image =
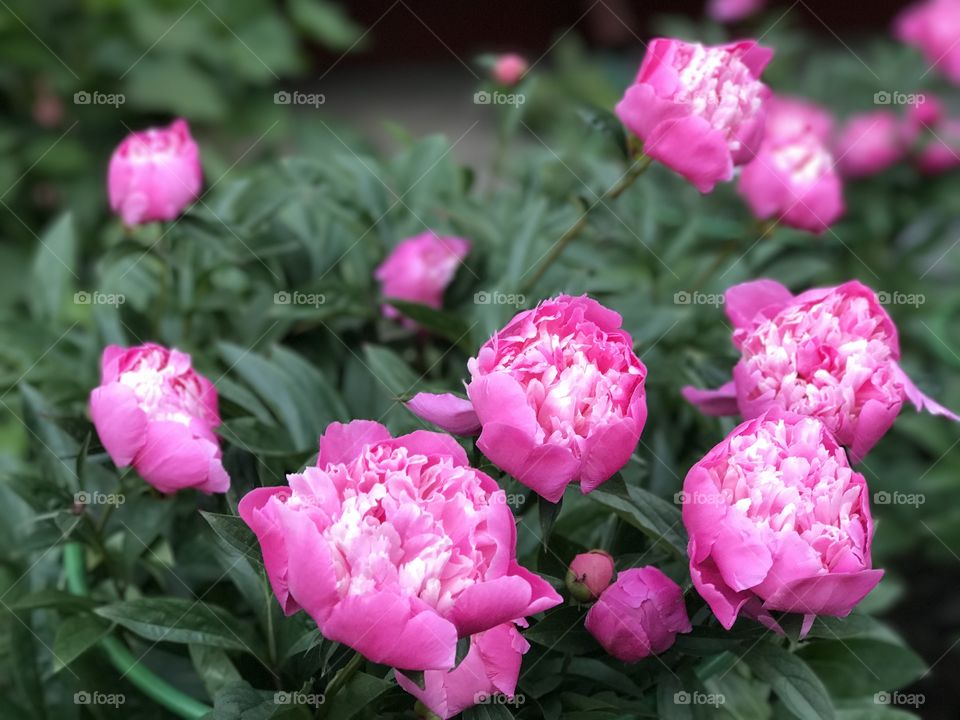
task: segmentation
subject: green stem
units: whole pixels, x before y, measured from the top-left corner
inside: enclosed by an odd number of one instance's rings
[[[563,252],[567,246],[580,232],[587,224],[589,218],[595,209],[609,201],[617,198],[652,164],[652,158],[641,154],[633,163],[621,179],[601,195],[596,202],[589,206],[572,226],[568,228],[553,246],[521,289],[521,293],[525,293],[535,286],[549,268]]]
[[[364,658],[359,652],[354,652],[354,654],[348,662],[339,670],[331,681],[324,690],[324,704],[318,708],[318,717],[323,717],[322,711],[327,707],[327,703],[335,696],[354,674],[363,662]]]
[[[135,657],[122,642],[112,635],[107,635],[99,643],[113,665],[122,675],[147,696],[168,710],[187,720],[198,720],[210,713],[213,709],[178,690],[154,674]],[[64,564],[68,588],[72,594],[85,596],[90,593],[86,575],[83,545],[72,541],[64,546]]]

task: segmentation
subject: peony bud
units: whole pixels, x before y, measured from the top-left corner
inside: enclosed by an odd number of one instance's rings
[[[598,599],[600,595],[609,585],[615,572],[613,556],[603,550],[595,549],[585,553],[578,554],[570,564],[565,580],[566,586],[574,598],[581,602],[592,602]]]
[[[528,64],[526,59],[519,55],[514,53],[506,53],[497,57],[492,70],[492,74],[495,81],[501,85],[508,87],[516,85],[528,70]]]

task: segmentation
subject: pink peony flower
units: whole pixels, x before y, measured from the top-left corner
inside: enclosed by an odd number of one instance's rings
[[[450,395],[417,394],[407,405],[416,415],[451,431],[466,433],[482,429],[477,445],[492,462],[553,503],[559,501],[568,483],[579,479],[582,492],[590,492],[617,472],[627,462],[638,441],[646,419],[645,382],[646,368],[633,352],[631,336],[621,328],[621,316],[587,297],[562,296],[542,302],[537,308],[520,313],[481,347],[478,355],[467,363],[472,377],[467,389],[469,401]]]
[[[220,424],[217,393],[211,382],[191,369],[190,355],[153,344],[127,348],[110,345],[104,350],[101,361],[101,384],[91,392],[89,406],[91,417],[103,445],[117,466],[132,465],[145,480],[163,493],[172,493],[185,488],[195,488],[205,492],[226,492],[229,487],[229,478],[222,465],[219,441],[212,429]]]
[[[849,447],[853,461],[858,463],[891,426],[906,398],[919,409],[958,420],[956,415],[920,392],[899,366],[900,351],[897,330],[873,291],[855,280],[836,287],[810,290],[795,297],[784,287],[773,280],[759,280],[731,287],[726,294],[726,312],[734,327],[733,342],[743,355],[734,370],[734,380],[716,391],[703,391],[688,387],[682,393],[708,415],[740,414],[751,419],[774,407],[821,419],[842,445]]]
[[[883,110],[855,115],[849,118],[841,130],[835,146],[839,166],[844,176],[853,178],[870,176],[879,173],[893,165],[904,157],[905,149],[900,122],[895,114]]]
[[[707,7],[707,12],[710,18],[721,23],[735,23],[741,21],[761,10],[766,4],[766,0],[709,0]]]
[[[738,189],[756,216],[763,221],[772,218],[788,226],[817,233],[827,230],[844,212],[843,186],[834,169],[834,159],[826,144],[831,125],[830,115],[817,106],[800,101],[775,98],[769,102],[765,137],[756,158],[742,169]]]
[[[197,145],[191,136],[187,121],[178,118],[169,127],[148,129],[128,135],[114,152],[110,160],[108,174],[108,191],[111,209],[119,214],[126,225],[130,226],[153,221],[167,221],[176,218],[200,193],[202,182],[202,172]]]
[[[923,96],[922,101],[910,106],[904,125],[904,133],[905,141],[915,145],[913,161],[923,174],[934,175],[946,172],[960,166],[960,119],[948,117],[942,103],[937,97]]]
[[[900,13],[894,21],[894,34],[899,40],[920,50],[932,68],[936,68],[946,75],[953,83],[960,84],[960,45],[956,42],[960,35],[960,3],[955,0],[927,0],[911,5]]]
[[[804,635],[816,615],[845,616],[877,585],[884,571],[871,569],[870,549],[873,532],[868,489],[863,476],[851,470],[844,452],[821,421],[774,409],[738,426],[691,469],[684,481],[683,521],[689,535],[688,553],[693,584],[725,628],[730,628],[741,611],[773,628],[780,628],[769,612],[778,611],[805,614]]]
[[[528,70],[528,64],[526,58],[514,53],[504,53],[496,58],[492,71],[494,80],[501,85],[508,87],[515,86],[526,73]]]
[[[354,421],[348,424],[332,423],[321,438],[317,466],[288,476],[289,487],[261,487],[250,492],[239,502],[238,513],[258,536],[271,586],[286,615],[304,608],[326,638],[348,645],[375,662],[410,670],[448,670],[454,666],[457,640],[556,606],[562,600],[546,581],[518,565],[515,555],[516,534],[513,516],[503,492],[490,477],[470,467],[463,449],[450,436],[422,431],[392,439],[386,427],[371,421]]]
[[[710,192],[717,182],[731,180],[734,166],[746,163],[753,158],[763,136],[765,104],[770,91],[759,79],[773,52],[751,40],[720,46],[707,46],[670,39],[655,39],[650,44],[635,81],[616,107],[616,113],[628,130],[644,141],[644,154],[661,162],[690,181],[702,192]]]
[[[585,626],[609,654],[625,662],[635,662],[645,657],[662,653],[672,646],[678,633],[689,633],[692,629],[685,606],[681,588],[654,566],[629,569],[620,573],[615,583],[607,588],[587,613]]]
[[[396,677],[398,685],[419,700],[443,720],[453,717],[469,707],[485,702],[491,697],[501,693],[512,698],[516,689],[522,658],[530,647],[517,630],[513,623],[509,622],[472,636],[468,654],[456,668],[450,671],[429,670],[424,673],[423,688],[398,671]]]
[[[576,555],[570,564],[565,580],[567,588],[576,599],[582,602],[591,602],[597,600],[603,591],[610,585],[615,571],[614,560],[610,554],[602,550],[592,550],[588,552]]]
[[[400,242],[380,266],[375,269],[375,277],[381,284],[381,292],[384,297],[422,304],[438,310],[442,307],[444,291],[452,280],[458,267],[470,251],[470,241],[455,237],[441,237],[430,230]],[[383,305],[383,312],[386,317],[397,318],[401,314],[391,305]]]

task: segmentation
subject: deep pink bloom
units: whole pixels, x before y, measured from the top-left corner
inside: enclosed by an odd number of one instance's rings
[[[468,365],[472,378],[467,388],[469,401],[450,395],[417,394],[407,405],[415,414],[450,431],[469,432],[483,428],[476,444],[492,462],[551,502],[559,501],[568,483],[579,479],[582,492],[590,492],[622,468],[635,448],[647,417],[644,385],[647,369],[634,353],[631,336],[621,328],[621,316],[586,296],[576,297],[560,295],[514,317],[509,324],[486,342]]]
[[[771,610],[805,614],[805,632],[816,615],[845,616],[876,586],[884,572],[872,569],[870,549],[873,532],[868,489],[863,476],[850,469],[845,453],[821,421],[774,409],[737,427],[690,470],[683,483],[683,521],[689,535],[688,553],[693,584],[725,628],[730,629],[740,612],[778,629]]]
[[[844,176],[853,178],[874,175],[890,167],[903,158],[906,151],[900,121],[894,113],[883,110],[855,115],[848,119],[840,131],[835,148],[838,164]]]
[[[709,0],[707,7],[707,13],[713,20],[723,23],[734,23],[743,20],[761,10],[766,5],[766,0]]]
[[[217,393],[211,382],[191,369],[190,355],[153,344],[146,344],[128,349],[112,345],[105,348],[101,361],[101,384],[91,392],[89,406],[91,417],[103,445],[116,465],[122,467],[132,465],[144,479],[163,493],[172,493],[183,488],[195,488],[205,492],[226,492],[230,480],[222,465],[219,440],[212,430],[220,424]]]
[[[419,700],[443,720],[453,717],[469,707],[485,702],[499,693],[512,698],[515,692],[523,656],[530,647],[517,630],[511,621],[472,636],[468,654],[456,668],[450,671],[429,670],[424,673],[422,688],[400,672],[396,672],[397,683],[406,691]]]
[[[894,33],[899,40],[917,48],[922,52],[930,66],[938,69],[956,84],[960,84],[960,44],[956,43],[960,35],[960,3],[956,0],[924,0],[908,7],[897,16],[894,23]]]
[[[115,150],[110,160],[108,172],[108,192],[111,209],[119,214],[126,225],[130,226],[153,221],[167,221],[175,218],[198,197],[202,184],[202,172],[198,148],[184,119],[177,119],[166,128],[152,128],[128,135]]]
[[[250,492],[239,502],[238,513],[257,535],[272,588],[286,615],[304,608],[326,638],[350,646],[374,662],[410,670],[449,670],[454,664],[458,637],[470,636],[555,606],[562,600],[547,582],[516,563],[516,534],[513,516],[504,494],[490,477],[470,467],[463,448],[449,435],[420,431],[394,439],[380,423],[356,420],[348,424],[332,423],[320,440],[317,466],[288,476],[289,487],[261,487]]]
[[[759,79],[773,52],[752,41],[743,41],[721,46],[709,46],[662,38],[651,41],[634,83],[616,106],[616,113],[628,130],[644,141],[644,154],[661,162],[690,181],[702,192],[710,192],[717,182],[731,180],[734,166],[746,163],[754,157],[763,136],[765,104],[770,91]]]
[[[458,267],[470,251],[470,241],[455,237],[442,237],[430,230],[399,242],[386,259],[375,271],[375,277],[381,284],[381,294],[385,297],[426,305],[435,309],[442,308],[444,291],[452,280]],[[397,319],[401,314],[391,305],[383,305],[384,316]]]
[[[685,606],[681,588],[654,566],[624,570],[618,576],[616,582],[603,591],[599,599],[590,609],[584,625],[609,654],[625,662],[634,662],[648,656],[663,653],[672,646],[678,633],[686,633],[692,630]]]
[[[492,71],[493,76],[495,81],[501,85],[508,87],[516,85],[528,70],[528,64],[526,58],[514,53],[505,53],[496,58]]]
[[[937,97],[923,96],[923,101],[912,105],[909,109],[904,125],[904,133],[905,141],[914,145],[913,154],[913,161],[922,173],[930,175],[940,174],[960,166],[960,119],[947,116],[943,103]]]
[[[834,159],[827,145],[832,120],[826,111],[814,105],[800,101],[774,98],[769,102],[765,137],[756,158],[742,169],[738,189],[756,216],[762,220],[774,219],[787,226],[818,233],[827,230],[844,212],[843,185],[834,169]]]
[[[786,288],[773,280],[758,280],[731,287],[726,294],[725,308],[734,328],[733,342],[743,355],[734,369],[734,380],[714,392],[685,387],[682,394],[709,415],[740,414],[751,419],[774,407],[821,419],[842,445],[849,447],[853,461],[858,462],[889,429],[907,398],[919,409],[956,420],[960,418],[919,391],[899,366],[900,352],[897,330],[873,291],[855,280],[836,287],[813,289],[794,297]]]
[[[567,588],[576,599],[582,602],[595,601],[611,583],[615,570],[613,557],[607,552],[600,550],[592,550],[588,552],[576,555],[570,564],[566,577]]]

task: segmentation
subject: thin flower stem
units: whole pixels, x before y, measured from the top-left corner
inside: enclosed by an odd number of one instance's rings
[[[327,686],[324,692],[324,703],[317,709],[317,717],[321,718],[325,716],[325,711],[330,701],[346,684],[358,669],[364,659],[363,655],[358,652],[354,652],[354,654],[348,662],[337,673]]]

